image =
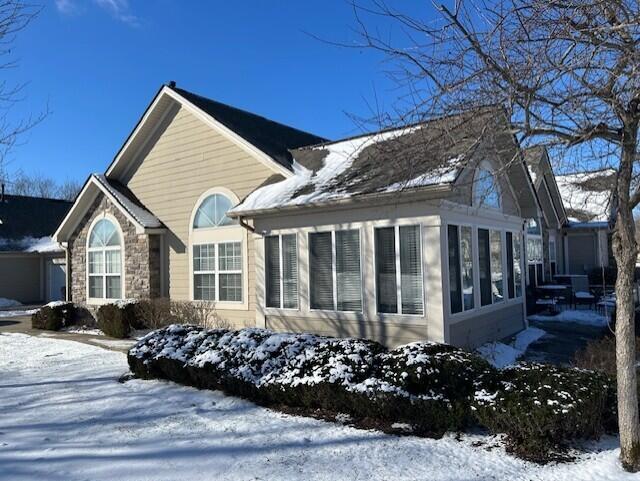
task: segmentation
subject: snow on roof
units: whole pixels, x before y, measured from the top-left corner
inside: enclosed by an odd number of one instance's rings
[[[145,228],[155,228],[163,226],[158,218],[146,209],[140,205],[139,201],[133,197],[133,194],[123,192],[126,188],[120,185],[115,181],[106,178],[105,174],[92,174],[93,177],[113,196],[123,209],[129,213],[139,224]]]
[[[583,172],[556,176],[556,182],[570,222],[607,222],[610,216],[611,202],[610,203],[611,189],[615,180],[615,171],[610,169],[589,172]]]
[[[274,208],[292,205],[302,205],[348,198],[355,193],[339,188],[333,188],[337,179],[346,171],[366,148],[383,141],[398,138],[414,131],[421,127],[414,127],[369,135],[329,144],[323,144],[309,149],[317,152],[326,151],[319,170],[315,171],[300,164],[294,155],[293,176],[274,184],[263,186],[252,193],[236,208],[232,212],[241,212]],[[389,192],[401,189],[405,187],[419,187],[452,181],[456,176],[440,170],[432,174],[423,174],[403,184],[397,183],[387,186],[384,191]]]
[[[62,252],[63,250],[60,244],[54,241],[51,236],[46,236],[38,238],[28,236],[18,239],[10,239],[0,238],[0,251],[32,252],[46,253],[47,252]]]
[[[471,119],[449,118],[402,128],[385,131],[294,150],[293,176],[280,181],[259,187],[230,212],[234,214],[343,200],[362,194],[385,193],[449,184],[455,181],[465,158],[478,143],[480,124],[486,125],[486,116]]]

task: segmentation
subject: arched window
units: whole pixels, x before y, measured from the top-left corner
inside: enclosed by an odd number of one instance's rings
[[[122,299],[122,240],[118,228],[110,219],[102,218],[94,224],[89,235],[88,248],[88,298],[93,299]]]
[[[214,194],[205,198],[199,206],[194,219],[193,228],[199,228],[216,227],[230,225],[237,223],[226,215],[226,212],[233,207],[231,200],[222,194]]]
[[[190,238],[192,263],[192,299],[215,302],[236,304],[243,303],[245,297],[243,292],[244,281],[243,268],[246,255],[244,241],[245,235],[244,230],[237,221],[230,218],[225,214],[234,206],[234,202],[228,195],[215,191],[223,189],[214,189],[210,194],[205,193],[201,199],[193,216]]]
[[[495,177],[492,171],[486,165],[482,165],[476,169],[474,184],[474,197],[473,202],[475,206],[490,207],[488,208],[499,209],[500,207],[500,191]]]

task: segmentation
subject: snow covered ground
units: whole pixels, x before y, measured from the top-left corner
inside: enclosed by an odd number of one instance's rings
[[[544,330],[532,327],[530,327],[517,334],[512,343],[508,344],[497,342],[493,342],[485,344],[476,349],[480,355],[496,367],[500,369],[513,364],[524,354],[530,344],[539,339],[547,333]]]
[[[593,326],[600,326],[605,327],[608,323],[608,318],[592,310],[565,310],[554,316],[544,315],[536,314],[538,315],[532,315],[527,318],[531,321],[546,322],[550,321],[555,322],[571,322]]]
[[[21,303],[17,301],[12,299],[4,298],[0,297],[0,308],[7,308],[19,306],[21,305]]]
[[[567,480],[637,480],[619,468],[614,439],[605,439],[576,463],[540,466],[525,462],[505,454],[492,438],[481,436],[465,436],[458,442],[452,435],[439,440],[391,436],[306,418],[287,416],[217,392],[201,391],[164,382],[134,380],[121,384],[116,379],[128,370],[124,354],[70,341],[5,333],[0,338],[0,478],[13,481],[34,480],[63,481],[92,480],[144,481],[199,480],[384,480]],[[486,447],[473,447],[473,442],[482,442]]]

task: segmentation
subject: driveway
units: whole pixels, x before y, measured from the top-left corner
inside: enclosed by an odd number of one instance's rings
[[[9,310],[0,311],[0,334],[5,333],[19,333],[39,337],[44,337],[71,340],[120,352],[127,352],[136,341],[135,339],[114,339],[101,335],[73,332],[40,330],[31,328],[31,314],[5,316],[1,315]],[[39,306],[21,306],[21,310],[29,311]],[[12,312],[17,310],[13,307]]]

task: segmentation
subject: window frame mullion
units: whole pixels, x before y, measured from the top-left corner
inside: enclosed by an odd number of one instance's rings
[[[395,225],[394,228],[395,248],[395,252],[396,274],[396,287],[397,303],[398,307],[397,312],[399,314],[403,314],[402,296],[401,273],[401,260],[400,258],[401,254],[400,239],[399,230],[399,226]]]
[[[280,284],[280,309],[284,309],[284,287],[283,256],[283,235],[278,235],[279,241],[279,274],[280,280],[279,278]]]
[[[333,292],[333,303],[334,311],[338,311],[337,290],[337,270],[336,257],[337,259],[336,250],[336,231],[332,229],[331,233],[332,243],[332,270]]]

